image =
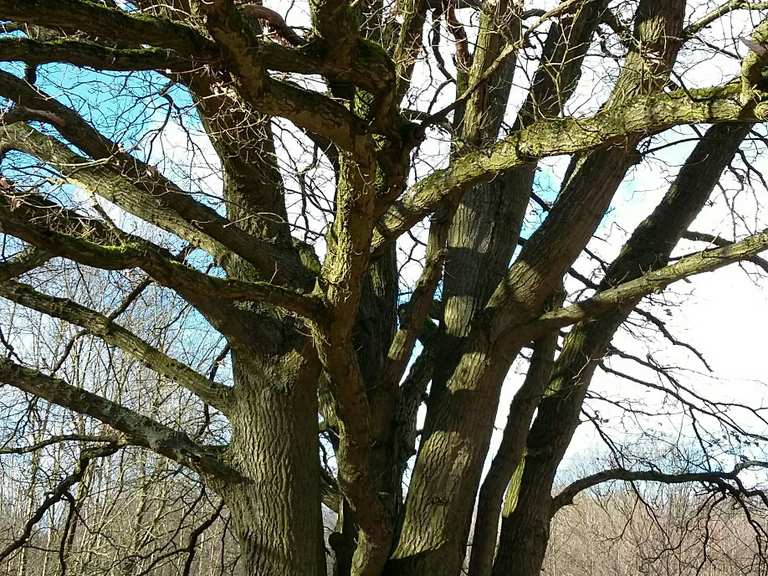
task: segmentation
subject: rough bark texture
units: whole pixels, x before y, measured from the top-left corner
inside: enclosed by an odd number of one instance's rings
[[[627,147],[596,151],[574,160],[558,201],[546,220],[526,244],[520,256],[493,294],[468,339],[459,362],[448,381],[445,394],[440,392],[431,404],[426,426],[431,434],[421,445],[406,505],[405,523],[394,555],[396,568],[403,574],[431,574],[446,568],[452,573],[458,571],[464,559],[464,548],[484,457],[488,449],[501,386],[508,367],[524,342],[509,330],[517,323],[521,324],[542,313],[544,304],[597,226],[615,191],[636,156],[628,148],[639,140],[634,138]],[[658,90],[665,82],[680,43],[671,40],[680,34],[685,3],[642,2],[638,12],[636,35],[643,50],[630,52],[606,110],[615,107],[636,94]]]
[[[227,0],[140,0],[133,12],[107,0],[1,0],[0,61],[25,64],[24,79],[10,66],[0,71],[0,97],[9,103],[0,119],[0,205],[0,233],[16,252],[0,261],[0,296],[14,304],[73,326],[133,359],[174,386],[229,424],[224,445],[207,445],[183,421],[169,426],[142,406],[132,407],[68,381],[19,356],[0,334],[8,355],[0,360],[0,382],[103,423],[117,434],[103,453],[137,445],[192,470],[224,500],[240,547],[242,574],[319,576],[327,570],[321,502],[339,515],[329,540],[336,576],[459,576],[468,560],[470,576],[536,576],[546,552],[551,517],[581,484],[553,504],[552,483],[575,429],[591,378],[617,330],[644,296],[685,277],[756,257],[768,244],[768,231],[667,264],[671,251],[703,206],[752,126],[768,118],[766,57],[758,43],[768,37],[768,20],[757,27],[739,79],[723,85],[688,89],[669,82],[679,49],[698,32],[745,3],[728,3],[685,28],[685,0],[640,0],[627,29],[603,0],[569,0],[547,10],[516,0],[308,1],[311,30],[293,26],[294,14]],[[196,114],[218,158],[223,193],[210,195],[185,189],[174,175],[162,173],[109,110],[101,116],[78,99],[48,94],[37,71],[55,77],[60,63],[118,74],[140,71],[164,86],[146,100],[168,102],[170,113]],[[564,308],[563,279],[595,233],[629,168],[643,160],[641,142],[672,127],[712,123],[656,210],[639,226],[590,296]],[[121,316],[152,283],[197,313],[226,345],[233,376],[222,384],[120,322]],[[76,295],[53,293],[34,274],[64,260],[106,272],[140,273],[147,279],[112,313]],[[625,51],[609,97],[595,114],[566,114],[588,53],[604,51],[606,33]],[[522,238],[541,158],[570,155],[570,165],[541,225]],[[534,343],[526,378],[512,400],[501,445],[481,486],[503,383],[521,349]],[[117,222],[99,205],[86,213],[82,195],[111,202],[151,231]],[[509,109],[513,88],[525,82],[520,70],[532,57],[539,60],[514,121]],[[447,80],[418,94],[424,79],[414,76],[420,58],[427,58]],[[422,171],[437,134],[451,140],[443,167]],[[402,278],[403,253],[425,247],[418,279]],[[647,477],[618,471],[582,482]],[[470,10],[479,26],[475,43],[463,27]],[[322,261],[301,236],[324,239]],[[557,330],[575,324],[557,356]],[[86,457],[59,493],[85,475]],[[662,476],[667,482],[700,481],[703,476]],[[420,49],[427,24],[432,25],[428,55]],[[438,108],[446,87],[456,90],[451,104]],[[307,230],[292,222],[298,204]],[[309,153],[295,159],[296,141]],[[740,470],[717,476],[734,482]],[[476,511],[471,552],[467,541]],[[417,414],[426,407],[423,430]]]
[[[615,332],[639,300],[634,300],[621,312],[606,316],[597,321],[578,324],[570,333],[557,360],[547,394],[540,404],[528,438],[524,469],[516,507],[504,513],[494,575],[534,576],[539,574],[547,545],[551,512],[551,493],[557,468],[578,425],[582,404],[594,371],[606,353]],[[653,213],[637,228],[607,272],[600,288],[613,286],[644,275],[648,270],[665,265],[672,250],[703,206],[750,129],[748,125],[726,125],[712,127],[691,154],[678,177]]]
[[[317,412],[317,398],[313,382],[317,375],[316,367],[306,366],[298,353],[289,354],[269,364],[255,361],[236,350],[233,355],[235,376],[238,387],[236,409],[230,414],[234,436],[226,454],[226,460],[244,476],[243,480],[221,486],[220,492],[232,515],[233,525],[243,553],[242,574],[299,574],[318,575],[326,573],[322,537],[317,429],[314,416]]]

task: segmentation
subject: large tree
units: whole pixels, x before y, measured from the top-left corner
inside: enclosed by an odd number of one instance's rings
[[[767,267],[758,255],[768,248],[768,231],[737,228],[742,237],[720,238],[714,230],[688,230],[729,170],[757,174],[743,148],[762,138],[759,124],[768,118],[768,26],[765,3],[729,0],[719,4],[678,0],[524,2],[516,0],[312,0],[300,7],[215,0],[0,0],[0,95],[5,103],[0,122],[0,224],[5,248],[0,273],[0,296],[17,306],[70,325],[145,365],[161,381],[174,383],[193,397],[173,423],[125,392],[109,394],[109,383],[63,379],[62,362],[40,363],[27,331],[43,324],[7,320],[1,339],[8,352],[0,362],[0,383],[103,424],[101,437],[74,434],[38,439],[36,443],[77,442],[81,449],[76,466],[31,518],[3,556],[21,548],[42,511],[68,495],[92,460],[134,446],[189,468],[226,506],[240,550],[243,574],[316,576],[326,571],[322,505],[336,512],[336,528],[328,539],[337,574],[447,576],[536,575],[541,569],[554,514],[580,491],[610,480],[697,483],[741,502],[760,496],[738,477],[752,462],[725,467],[721,458],[698,455],[675,471],[618,462],[553,494],[557,471],[578,425],[593,375],[615,353],[666,375],[668,385],[644,383],[680,403],[693,419],[700,452],[713,449],[695,421],[706,417],[743,437],[752,434],[719,404],[676,384],[663,367],[612,345],[617,330],[640,317],[673,343],[681,344],[640,301],[680,280],[742,261]],[[604,262],[588,247],[627,174],[657,151],[691,138],[697,141],[655,208],[631,233],[613,262]],[[172,297],[152,299],[158,318],[167,305],[195,311],[178,329],[187,349],[203,331],[225,340],[216,363],[230,362],[232,374],[205,373],[174,346],[160,346],[151,335],[165,320],[130,324],[120,320],[150,286]],[[513,364],[528,369],[513,397],[499,449],[489,454],[505,381]],[[95,295],[61,280],[73,271],[123,279]],[[710,86],[686,72],[710,57],[735,65]],[[751,23],[742,42],[714,32],[737,18]],[[600,261],[597,277],[576,272],[584,253]],[[567,169],[554,176],[548,158],[568,157]],[[556,194],[538,194],[548,177]],[[169,126],[182,134],[169,144]]]

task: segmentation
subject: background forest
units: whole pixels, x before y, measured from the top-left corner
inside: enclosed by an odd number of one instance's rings
[[[768,574],[768,395],[765,347],[767,249],[768,3],[742,0],[329,0],[250,2],[224,0],[0,0],[0,575],[77,575],[527,576]]]

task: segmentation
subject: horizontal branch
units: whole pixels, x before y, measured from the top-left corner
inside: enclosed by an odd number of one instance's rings
[[[100,338],[106,343],[122,349],[141,361],[154,371],[178,383],[195,394],[202,400],[222,412],[227,413],[229,388],[211,381],[182,363],[162,352],[106,316],[68,299],[53,297],[37,291],[24,284],[9,280],[0,283],[0,296],[23,306],[66,321],[83,328],[89,333]]]
[[[689,25],[683,32],[684,37],[688,38],[694,36],[711,24],[731,12],[739,10],[763,10],[768,9],[768,2],[752,2],[748,0],[728,0]]]
[[[59,2],[52,0],[27,3],[22,7],[9,0],[0,0],[0,13],[6,18],[43,26],[80,30],[95,38],[109,42],[119,41],[130,46],[120,48],[71,39],[44,42],[23,38],[5,38],[0,45],[0,59],[17,60],[40,64],[54,61],[111,70],[170,69],[176,72],[190,70],[189,63],[199,64],[212,61],[220,62],[220,52],[213,42],[195,30],[180,23],[158,17],[125,12],[94,3],[74,0]],[[265,69],[304,74],[321,74],[338,81],[350,82],[374,93],[388,89],[394,77],[394,66],[383,50],[371,43],[361,41],[356,46],[355,57],[349,66],[340,66],[334,57],[334,42],[315,39],[299,47],[286,47],[274,42],[260,41],[255,42],[256,52]]]
[[[52,445],[67,442],[119,443],[119,439],[115,436],[103,435],[73,434],[65,434],[63,435],[56,435],[30,445],[11,447],[4,447],[0,448],[0,455],[13,454],[20,455],[38,451]]]
[[[144,447],[204,474],[231,479],[237,478],[237,474],[216,457],[215,451],[195,443],[185,433],[172,429],[126,407],[93,393],[71,385],[63,380],[46,375],[36,370],[22,366],[4,358],[0,358],[0,382],[44,399],[52,403],[96,419],[125,434],[130,443]]]
[[[0,0],[0,13],[3,19],[49,27],[80,30],[89,34],[107,39],[112,42],[119,41],[137,45],[153,45],[176,50],[185,55],[208,55],[217,53],[215,46],[210,40],[192,28],[181,23],[162,18],[127,12],[90,0]]]
[[[89,266],[109,270],[141,268],[161,285],[174,290],[208,316],[222,300],[261,301],[316,320],[324,320],[325,308],[322,300],[294,289],[277,286],[268,282],[244,281],[212,277],[187,266],[167,251],[142,238],[108,227],[101,221],[85,217],[39,196],[28,193],[23,195],[0,195],[0,230],[27,242],[51,254],[67,258]]]
[[[192,60],[167,49],[153,47],[133,48],[116,48],[79,40],[65,39],[50,41],[42,41],[19,37],[0,38],[0,61],[20,61],[34,65],[58,62],[83,67],[89,67],[101,70],[127,71],[148,70],[160,70],[187,71],[193,66]]]
[[[687,124],[762,121],[768,112],[765,103],[744,106],[739,100],[740,86],[735,83],[724,86],[635,97],[619,107],[612,107],[588,118],[568,118],[541,120],[486,148],[470,152],[454,160],[449,167],[433,172],[416,183],[403,197],[388,208],[378,221],[373,246],[374,252],[387,242],[399,236],[434,211],[446,197],[492,178],[503,171],[545,157],[574,154],[601,147],[622,147],[632,138],[651,135],[679,125]]]
[[[589,320],[608,313],[651,293],[661,291],[670,284],[691,276],[716,270],[733,263],[750,259],[762,252],[768,250],[768,229],[752,235],[740,241],[720,248],[707,250],[681,258],[677,262],[649,273],[636,279],[597,293],[593,297],[564,308],[544,314],[531,324],[536,330],[560,328],[580,321]]]
[[[594,487],[602,483],[613,481],[624,481],[629,482],[644,481],[668,484],[697,483],[715,484],[732,492],[741,492],[740,488],[725,484],[730,481],[737,481],[740,473],[748,468],[768,468],[768,462],[756,461],[745,461],[738,464],[730,471],[718,471],[679,473],[678,474],[666,473],[656,470],[637,471],[622,469],[613,469],[602,471],[578,480],[569,485],[553,498],[551,513],[553,515],[563,507],[572,504],[574,499],[580,492]],[[748,497],[751,493],[744,493]]]

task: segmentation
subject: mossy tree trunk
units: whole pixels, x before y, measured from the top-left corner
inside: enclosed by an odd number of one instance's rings
[[[754,257],[768,246],[768,233],[758,233],[667,265],[672,251],[700,210],[751,128],[768,117],[759,53],[746,59],[744,80],[702,88],[676,87],[671,74],[683,44],[732,8],[685,26],[685,0],[641,0],[626,27],[603,0],[565,2],[548,11],[514,0],[484,2],[475,43],[461,24],[476,2],[405,0],[395,3],[312,0],[306,5],[312,32],[297,33],[276,10],[224,0],[135,3],[140,12],[86,0],[0,1],[0,14],[14,34],[0,33],[0,59],[26,64],[26,76],[0,70],[0,96],[12,104],[0,121],[0,158],[18,180],[0,178],[0,232],[22,248],[0,264],[0,297],[74,326],[143,363],[228,423],[225,441],[207,445],[186,421],[171,426],[141,406],[128,406],[39,370],[11,354],[0,362],[0,382],[104,423],[114,432],[110,449],[134,446],[153,451],[195,472],[226,503],[245,574],[319,576],[327,571],[322,502],[340,515],[329,540],[336,576],[459,576],[467,563],[470,576],[533,576],[541,571],[553,516],[564,502],[551,497],[555,475],[574,433],[592,376],[619,328],[644,296],[682,278]],[[129,146],[121,126],[49,95],[36,76],[50,62],[114,72],[143,72],[168,84],[151,98],[184,100],[216,152],[222,194],[193,193]],[[106,271],[136,270],[200,315],[225,342],[232,378],[220,383],[119,323],[126,306],[111,313],[50,292],[27,274],[59,260]],[[654,212],[639,226],[588,298],[567,307],[563,281],[597,230],[629,169],[643,159],[640,144],[648,137],[678,126],[712,123]],[[593,115],[569,113],[586,61],[609,33],[624,49],[610,95]],[[534,347],[526,377],[513,400],[500,448],[483,480],[502,389],[510,368],[526,346]],[[48,180],[63,181],[117,206],[158,235],[114,221],[107,212],[85,213],[70,188],[50,189]],[[541,158],[571,156],[556,198],[544,200],[535,194]],[[510,121],[511,97],[536,36],[547,31],[526,96]],[[432,59],[447,81],[424,89],[418,59],[428,23]],[[431,151],[447,133],[445,167],[424,169]],[[541,224],[528,233],[525,222],[533,201],[547,212]],[[448,85],[455,87],[454,101],[441,109],[435,104]],[[419,278],[404,278],[402,268],[415,253]],[[303,231],[323,244],[318,251],[298,237]],[[419,89],[431,94],[430,108],[420,107]],[[448,46],[455,57],[451,67],[441,54]],[[558,329],[573,326],[560,347]],[[45,185],[27,174],[47,174]],[[327,171],[308,181],[319,164]]]

